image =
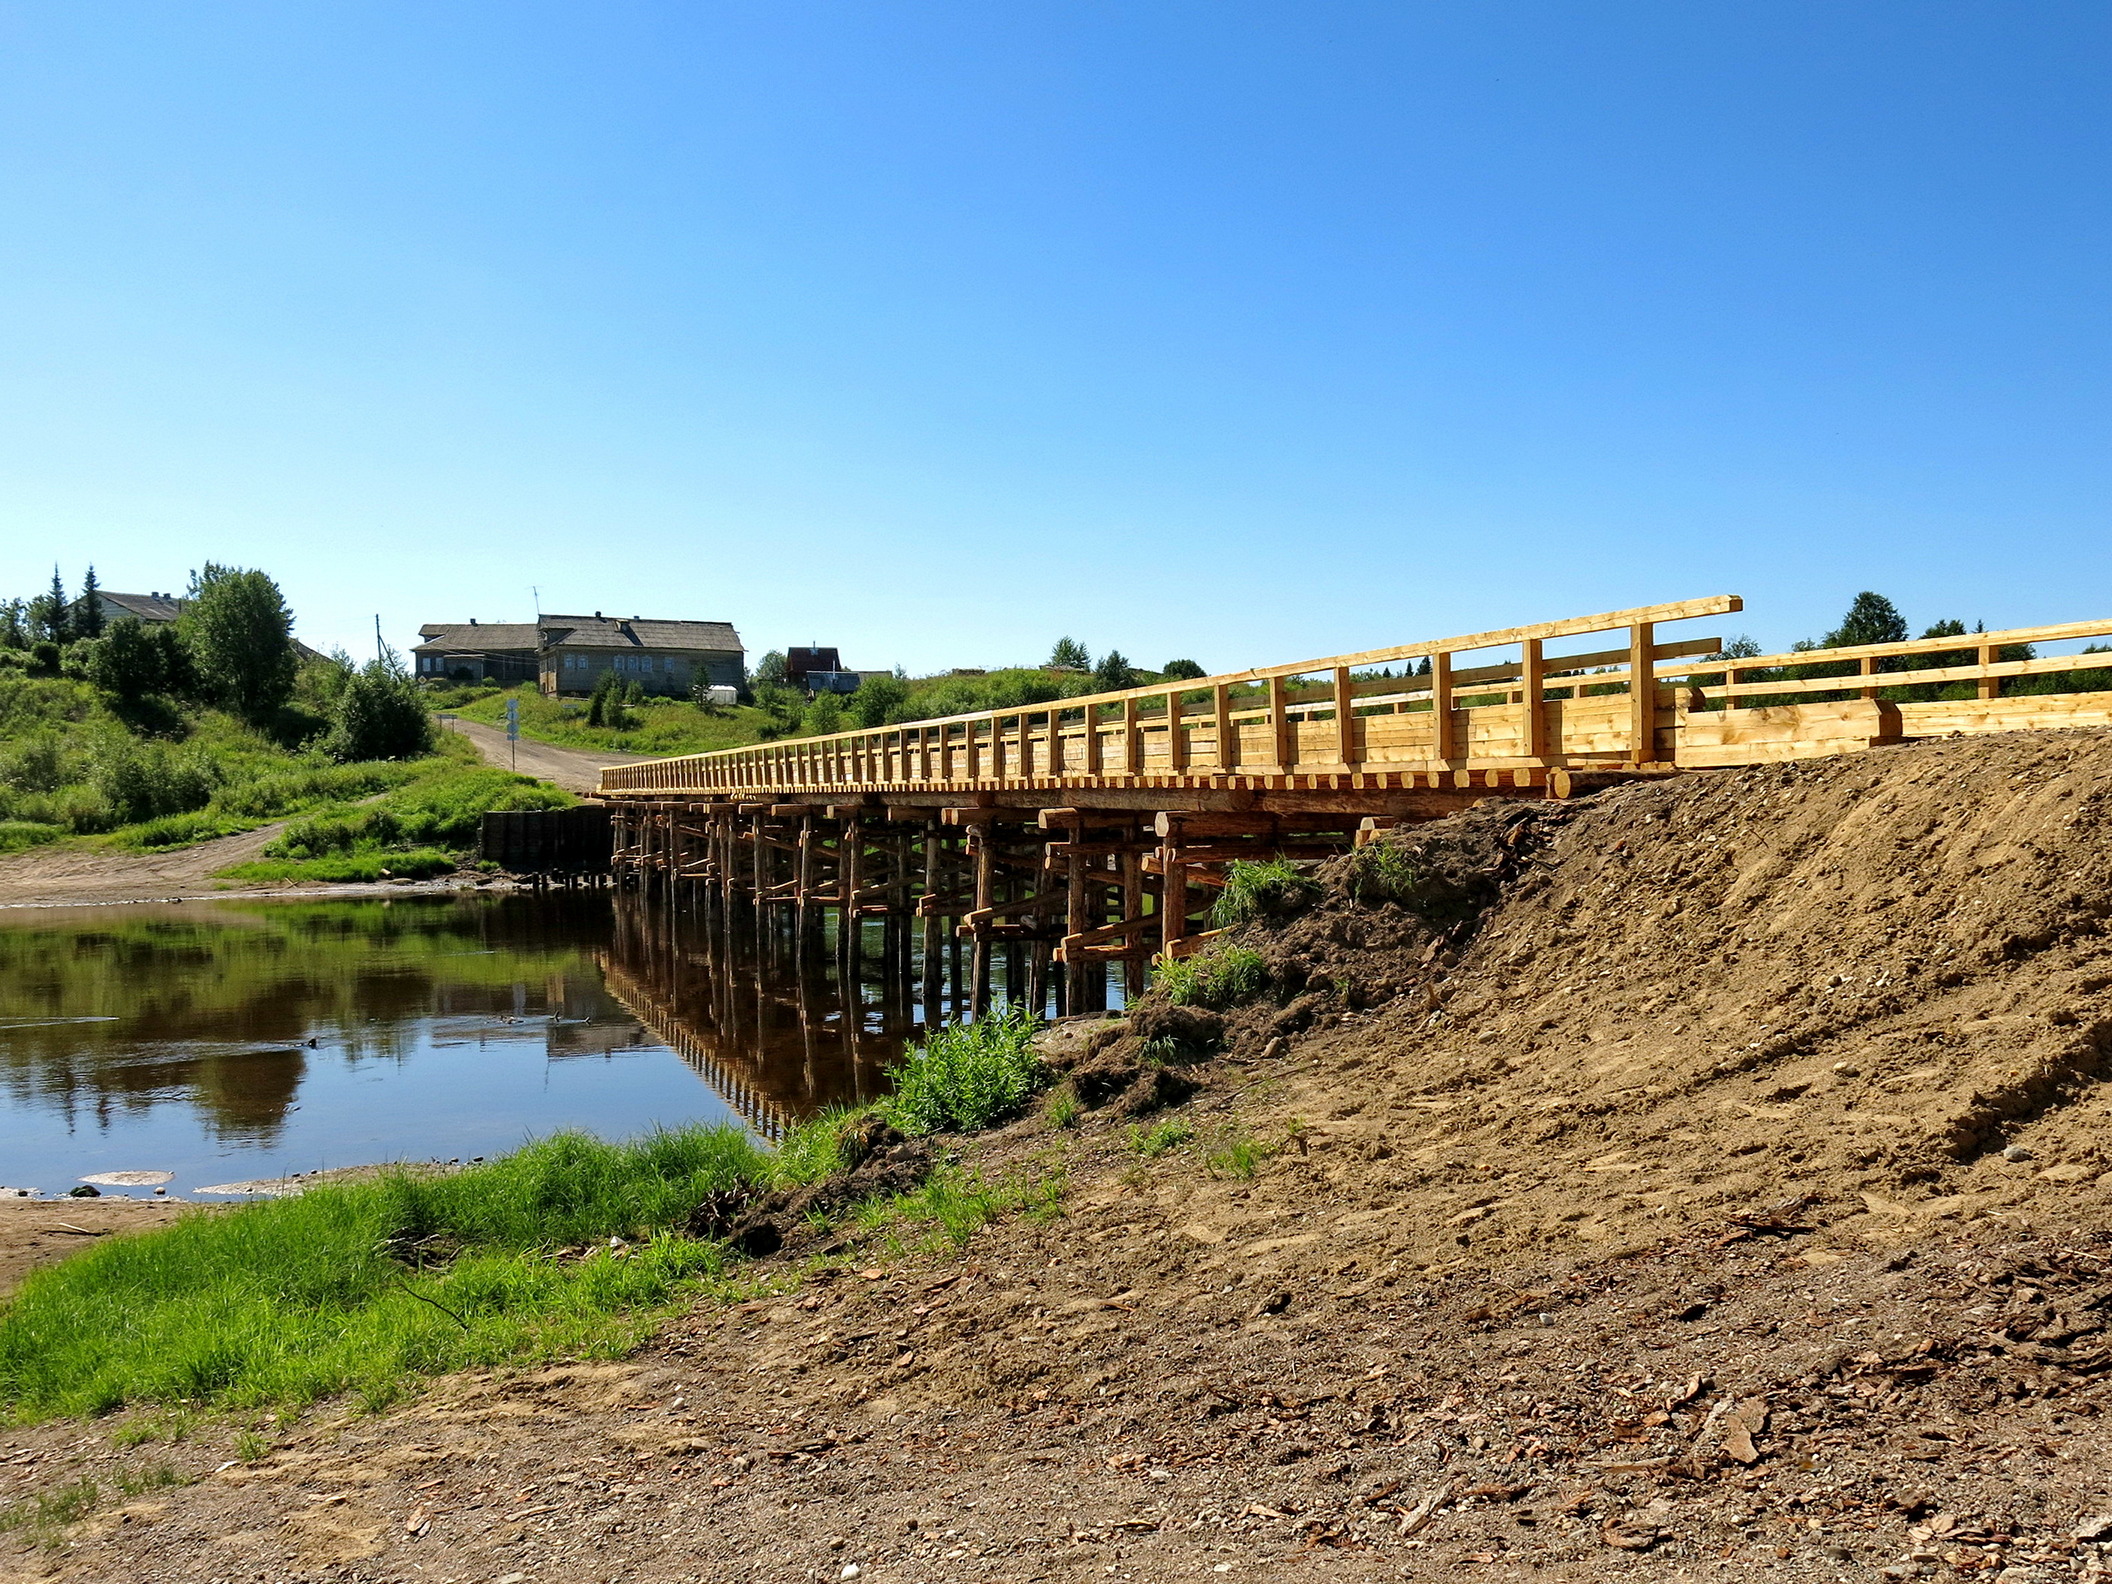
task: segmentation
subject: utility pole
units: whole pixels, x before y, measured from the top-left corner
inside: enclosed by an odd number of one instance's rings
[[[383,659],[385,652],[385,646],[383,641],[381,619],[380,613],[375,614],[375,630],[377,650],[376,658],[378,662]]]

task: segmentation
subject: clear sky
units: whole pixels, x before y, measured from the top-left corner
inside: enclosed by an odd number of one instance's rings
[[[523,619],[542,608],[734,620],[752,651],[820,640],[860,668],[1032,662],[1064,633],[1151,666],[1184,655],[1219,670],[1707,593],[1744,593],[1749,611],[1722,624],[1776,647],[1832,624],[1858,588],[1889,592],[1917,627],[1945,615],[2002,626],[2110,615],[2112,10],[2101,3],[1330,3],[785,0],[556,3],[0,0],[0,589],[26,594],[93,561],[108,588],[173,589],[204,559],[263,566],[282,581],[310,643],[370,644],[375,613],[400,647],[425,619]]]

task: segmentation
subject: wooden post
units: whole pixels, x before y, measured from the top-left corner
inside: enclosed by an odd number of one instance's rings
[[[1859,665],[1859,674],[1866,679],[1877,675],[1877,656],[1864,656]],[[1857,691],[1860,699],[1872,701],[1877,699],[1879,690],[1875,685],[1867,682]]]
[[[1235,768],[1238,759],[1237,746],[1230,717],[1229,684],[1219,683],[1213,686],[1212,694],[1216,739],[1216,764],[1219,769],[1228,773]]]
[[[1167,961],[1173,960],[1178,944],[1187,934],[1188,878],[1185,864],[1180,860],[1178,848],[1168,844],[1158,848],[1163,878],[1161,929],[1161,950]]]
[[[941,1021],[944,965],[941,918],[935,909],[924,914],[922,924],[921,957],[923,1003],[927,1029],[935,1029]],[[941,825],[935,817],[925,822],[923,841],[923,877],[925,894],[935,900],[943,895],[945,880],[942,861],[944,845]]]
[[[1098,778],[1103,772],[1103,747],[1100,729],[1099,705],[1088,704],[1084,711],[1085,743],[1084,774]]]
[[[1656,704],[1657,694],[1654,672],[1654,623],[1644,622],[1631,626],[1629,647],[1630,725],[1631,750],[1638,765],[1655,761]]]
[[[1067,845],[1071,848],[1066,860],[1066,902],[1064,920],[1059,936],[1080,933],[1091,927],[1093,922],[1088,913],[1086,869],[1087,860],[1076,850],[1082,843],[1084,829],[1081,823],[1069,829]],[[1066,1008],[1072,1014],[1087,1010],[1085,1004],[1087,963],[1082,953],[1067,953],[1065,966]]]
[[[1286,682],[1282,676],[1272,676],[1267,681],[1269,717],[1273,738],[1274,769],[1280,775],[1289,774],[1295,761],[1295,729],[1288,715]]]
[[[1023,711],[1018,718],[1020,743],[1019,766],[1015,774],[1022,779],[1030,779],[1034,776],[1035,758],[1031,714]],[[1016,987],[1008,985],[1008,995],[1016,993]]]
[[[1454,692],[1452,654],[1448,651],[1440,651],[1430,656],[1431,672],[1430,676],[1433,731],[1431,758],[1436,761],[1447,762],[1461,756],[1454,740],[1452,713]]]
[[[970,826],[967,839],[968,851],[973,864],[975,908],[984,911],[995,905],[996,871],[990,825]],[[986,922],[978,922],[974,927],[970,1014],[979,1019],[989,1014],[991,999],[991,943]]]
[[[1721,708],[1727,711],[1737,708],[1735,696],[1730,690],[1735,688],[1738,678],[1738,671],[1736,667],[1727,667],[1724,673],[1724,685],[1727,691],[1721,702]]]
[[[1124,745],[1124,772],[1133,779],[1142,773],[1142,735],[1137,697],[1131,696],[1122,701],[1122,726]]]
[[[1983,701],[2001,698],[2001,678],[1982,675],[1977,682],[1977,697]],[[1996,663],[1998,652],[1997,646],[1984,644],[1979,647],[1979,665],[1986,667]]]
[[[1346,767],[1356,765],[1360,760],[1356,742],[1356,725],[1353,678],[1349,667],[1339,666],[1332,669],[1336,721],[1337,761]]]
[[[1122,881],[1121,892],[1121,918],[1125,920],[1142,917],[1144,893],[1142,854],[1132,832],[1128,832],[1120,858]],[[1124,961],[1126,999],[1132,1002],[1145,991],[1145,962],[1133,951]]]
[[[1547,718],[1543,696],[1545,673],[1544,640],[1534,638],[1525,640],[1522,645],[1521,682],[1523,717],[1521,743],[1525,756],[1535,761],[1548,756]]]
[[[1188,748],[1181,716],[1181,697],[1178,691],[1169,691],[1166,696],[1166,705],[1169,728],[1168,741],[1168,773],[1176,775],[1183,773],[1188,766]]]

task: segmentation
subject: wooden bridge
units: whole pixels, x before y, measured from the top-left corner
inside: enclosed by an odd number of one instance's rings
[[[1727,659],[1720,636],[1668,636],[1666,628],[1742,610],[1738,596],[1717,596],[1196,679],[604,769],[600,794],[613,811],[615,872],[678,905],[685,895],[750,909],[804,952],[833,912],[839,961],[853,962],[857,920],[880,918],[904,969],[923,983],[927,1017],[989,1005],[993,953],[1006,953],[1008,998],[1081,1011],[1105,1004],[1107,964],[1120,964],[1133,992],[1152,956],[1186,956],[1215,937],[1201,917],[1233,861],[1336,854],[1377,829],[1441,816],[1488,797],[1565,797],[1623,780],[1856,750],[1923,737],[2112,722],[2112,676],[2059,692],[2024,692],[2044,677],[2072,683],[2089,658],[2034,656],[2030,646],[2112,636],[2112,621]]]

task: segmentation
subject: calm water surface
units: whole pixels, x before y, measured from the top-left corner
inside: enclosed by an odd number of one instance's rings
[[[858,999],[848,1019],[827,976],[784,984],[708,933],[607,894],[382,897],[314,902],[239,901],[0,913],[0,1186],[62,1192],[90,1173],[137,1170],[173,1171],[172,1196],[226,1183],[381,1160],[487,1157],[559,1128],[578,1127],[612,1138],[689,1122],[738,1122],[766,1135],[828,1103],[871,1095],[913,1024],[912,1010]]]

